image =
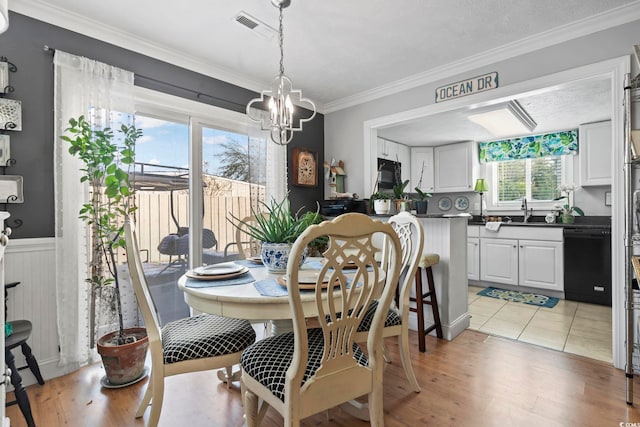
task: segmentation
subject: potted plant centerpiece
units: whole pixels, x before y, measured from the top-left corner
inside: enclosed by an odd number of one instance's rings
[[[231,213],[229,221],[235,226],[253,238],[261,242],[261,258],[267,269],[273,272],[286,272],[287,264],[290,250],[295,240],[301,235],[304,230],[316,220],[315,216],[308,215],[300,216],[300,210],[294,214],[291,213],[288,199],[286,198],[279,202],[273,200],[268,204],[260,202],[261,209],[257,211],[252,208],[251,212],[255,222],[250,222],[240,219]],[[305,259],[301,259],[301,264]]]
[[[560,221],[561,223],[568,224],[574,223],[576,213],[581,216],[585,215],[582,209],[578,207],[573,205],[572,194],[576,187],[572,184],[564,184],[557,187],[561,194],[562,195],[554,199],[556,201],[565,200],[565,204],[556,204],[554,208],[558,209]]]
[[[69,127],[61,138],[70,144],[69,153],[82,161],[83,165],[80,182],[89,184],[90,200],[82,205],[79,215],[89,229],[90,246],[89,273],[86,283],[90,286],[92,334],[95,322],[96,300],[103,302],[108,313],[117,318],[118,329],[98,339],[97,348],[102,357],[108,383],[112,386],[128,384],[143,376],[148,342],[146,328],[124,328],[118,271],[116,267],[116,250],[125,247],[122,224],[122,219],[136,210],[132,197],[134,192],[127,169],[135,162],[135,142],[142,136],[142,132],[133,126],[122,125],[119,131],[122,137],[118,139],[110,128],[96,129],[83,117],[69,119]]]

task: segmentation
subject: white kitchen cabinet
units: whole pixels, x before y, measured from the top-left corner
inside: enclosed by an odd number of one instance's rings
[[[410,151],[411,163],[411,180],[410,185],[411,191],[418,186],[419,182],[421,190],[429,193],[434,192],[434,147],[413,147]],[[420,181],[421,175],[422,177],[422,181]]]
[[[399,144],[378,137],[377,141],[378,157],[394,161],[396,161],[398,154],[398,148]]]
[[[401,164],[401,178],[402,182],[406,181],[411,179],[411,172],[412,168],[411,161],[410,148],[403,144],[397,144],[397,159]],[[406,190],[408,192],[412,192],[414,187],[408,186]]]
[[[612,167],[611,125],[610,121],[585,124],[579,127],[579,146],[580,180],[581,186],[611,185],[612,179]]]
[[[468,237],[467,242],[467,275],[469,280],[480,280],[480,239],[476,237]]]
[[[481,280],[518,286],[519,275],[518,274],[518,241],[514,239],[486,239],[481,239],[480,256],[480,274]]]
[[[564,288],[563,243],[562,228],[550,227],[521,227],[517,226],[507,227],[502,226],[498,232],[490,231],[480,227],[480,280],[490,282],[533,288],[545,289],[562,292]]]
[[[439,193],[473,191],[475,166],[474,153],[476,153],[474,142],[470,141],[469,142],[459,143],[434,147],[434,192]]]
[[[551,241],[519,240],[518,256],[519,260],[519,285],[524,286],[562,291],[564,290],[563,262],[563,243]]]

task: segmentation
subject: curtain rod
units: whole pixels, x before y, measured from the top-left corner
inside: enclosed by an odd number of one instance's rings
[[[192,89],[177,85],[150,77],[134,73],[135,79],[141,79],[146,80],[150,82],[162,85],[176,89],[195,95],[196,99],[202,99],[207,98],[211,100],[216,101],[219,103],[223,103],[229,106],[240,108],[243,112],[247,105],[231,101],[211,95],[200,92]],[[43,51],[51,54],[55,53],[56,49],[46,45],[43,46]]]

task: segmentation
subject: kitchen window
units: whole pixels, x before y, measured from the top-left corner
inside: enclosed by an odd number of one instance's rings
[[[571,176],[570,169],[572,156],[548,156],[533,159],[529,159],[495,162],[491,164],[493,169],[492,190],[494,206],[504,208],[520,208],[522,198],[526,197],[530,203],[537,204],[541,207],[551,207],[554,199],[557,195],[557,188],[563,182],[571,182],[566,177]]]

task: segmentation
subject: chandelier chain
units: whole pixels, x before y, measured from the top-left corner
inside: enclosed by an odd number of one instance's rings
[[[283,9],[282,4],[279,8],[279,37],[280,59],[280,76],[284,75],[284,58],[283,41],[284,37],[283,32]]]

